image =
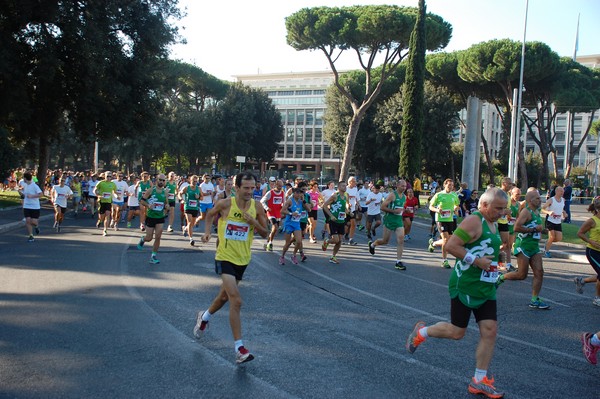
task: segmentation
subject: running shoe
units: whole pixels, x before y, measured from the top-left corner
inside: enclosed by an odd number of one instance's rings
[[[284,256],[280,256],[279,260],[279,264],[282,265],[286,264],[285,263],[285,259]]]
[[[340,263],[335,256],[332,256],[331,258],[330,256],[329,263],[338,264]]]
[[[583,353],[587,361],[595,366],[597,363],[597,352],[600,347],[591,345],[591,339],[593,335],[592,333],[582,333],[581,339],[583,347],[582,346]]]
[[[99,219],[96,223],[96,227],[97,229],[100,228],[101,224],[101,222]]]
[[[159,264],[160,262],[158,258],[157,258],[155,254],[151,255],[151,257],[149,261],[149,263],[155,264]]]
[[[351,237],[348,241],[348,244],[352,246],[356,246],[357,244],[356,240],[355,242]]]
[[[600,297],[595,297],[595,298],[592,303],[593,303],[593,305],[600,307]]]
[[[103,231],[103,236],[107,236],[108,234],[107,235],[107,231],[105,228]]]
[[[358,225],[357,227],[359,231],[362,231],[366,228],[362,225]]]
[[[409,240],[410,236],[409,235],[405,235],[404,240],[404,242],[407,242]]]
[[[428,242],[428,251],[430,252],[434,252],[434,248],[435,249],[433,245],[434,241],[433,237],[432,239],[431,237]]]
[[[551,251],[544,251],[544,256],[547,258],[552,258],[552,256],[550,252]]]
[[[425,327],[425,323],[422,321],[418,321],[414,326],[412,331],[409,335],[407,339],[405,347],[408,352],[412,354],[416,351],[417,347],[426,340],[419,334],[419,330],[424,327]]]
[[[34,240],[35,240],[33,235],[31,235],[29,236],[27,241],[30,242],[34,242]]]
[[[507,272],[513,272],[518,270],[519,269],[512,264],[513,263],[508,263],[506,268],[507,270]]]
[[[205,311],[199,311],[197,314],[197,321],[195,326],[193,330],[193,334],[196,339],[200,339],[205,331],[207,330],[209,326],[209,322],[207,321],[202,320],[202,316],[207,311],[203,310]]]
[[[267,250],[272,252],[273,250],[273,244],[271,243],[270,242],[267,246]]]
[[[55,221],[53,225],[53,227],[55,230],[58,226],[58,222]]]
[[[405,265],[404,266],[402,261],[397,261],[395,265],[395,268],[398,270],[406,270],[406,266]]]
[[[296,255],[292,255],[291,260],[293,264],[298,265],[298,261]]]
[[[583,277],[575,277],[574,280],[576,292],[580,294],[583,294],[585,282],[584,283]]]
[[[448,269],[452,267],[451,266],[448,260],[447,259],[443,261],[441,267]]]
[[[494,379],[488,379],[486,375],[481,381],[477,382],[475,381],[474,376],[469,384],[468,389],[469,393],[474,394],[480,394],[484,395],[489,398],[496,399],[502,398],[505,394],[503,392],[499,391],[493,386],[494,382]]]
[[[373,229],[372,232],[371,231],[373,237],[376,237],[376,229]]]
[[[373,244],[372,241],[369,241],[368,244],[368,248],[371,255],[374,255],[375,253],[375,247],[371,244]]]
[[[190,238],[190,245],[193,246],[195,245],[195,242],[193,238]]]
[[[305,262],[307,259],[306,255],[303,253],[301,253],[301,262]]]
[[[550,306],[541,300],[541,298],[537,297],[535,300],[533,299],[530,301],[529,306],[531,308],[546,310],[546,309],[550,309]]]
[[[60,233],[61,231],[61,226],[59,223],[57,226],[57,233]]]
[[[137,249],[142,250],[143,247],[145,242],[144,241],[144,237],[141,237],[137,245]]]
[[[169,225],[168,229],[166,230],[169,232],[173,232],[174,231],[172,227],[172,226]]]
[[[132,227],[132,223],[130,222],[127,223],[127,228],[131,228]]]
[[[239,364],[250,361],[254,359],[254,356],[243,346],[242,346],[237,350],[236,355],[236,363]]]
[[[144,232],[146,231],[146,229],[145,225],[141,225],[140,228],[141,231]]]
[[[310,243],[315,244],[313,243],[317,243],[317,241],[315,237],[313,237],[310,239]]]
[[[327,240],[325,240],[324,242],[323,240],[322,249],[324,251],[326,251],[328,247],[329,244]]]

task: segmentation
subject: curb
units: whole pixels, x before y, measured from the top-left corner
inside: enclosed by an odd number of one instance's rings
[[[566,259],[573,260],[577,262],[586,264],[588,263],[587,256],[583,255],[574,254],[566,251],[556,250],[552,250],[552,257],[559,259]],[[585,249],[585,245],[566,243],[560,243],[561,246],[565,246],[567,247],[581,249]],[[428,228],[432,225],[421,222],[413,221],[413,225],[417,225],[424,228]]]
[[[0,225],[0,233],[2,233],[20,228],[24,228],[25,226],[23,220],[15,222],[4,224],[5,225]],[[54,215],[50,214],[51,215],[46,215],[42,216],[37,220],[41,221],[46,220],[55,218],[54,217]]]

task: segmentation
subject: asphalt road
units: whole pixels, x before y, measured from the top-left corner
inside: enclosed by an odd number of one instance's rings
[[[214,272],[214,242],[192,249],[180,233],[164,234],[159,266],[148,263],[150,249],[135,250],[140,231],[127,228],[103,238],[90,218],[67,219],[62,234],[52,233],[50,220],[42,223],[43,234],[33,243],[26,243],[20,230],[0,234],[0,397],[22,398],[181,398],[194,397],[211,398],[248,397],[271,398],[468,398],[467,385],[473,373],[478,331],[473,318],[465,339],[458,341],[428,339],[412,356],[403,349],[406,338],[417,319],[432,323],[449,318],[448,278],[450,271],[440,267],[440,251],[431,254],[425,250],[426,232],[421,226],[414,229],[405,251],[406,272],[394,270],[395,247],[378,247],[375,258],[368,254],[365,234],[358,234],[358,247],[342,247],[339,266],[330,263],[318,244],[306,244],[308,259],[305,264],[278,266],[278,253],[262,252],[263,239],[256,239],[254,257],[240,287],[244,301],[242,316],[245,345],[256,355],[254,361],[236,367],[227,308],[213,316],[207,334],[198,342],[191,336],[197,310],[207,308],[221,282]],[[542,296],[553,308],[547,311],[528,309],[532,279],[502,284],[498,294],[499,337],[490,373],[509,398],[597,398],[598,368],[587,363],[581,354],[580,333],[600,330],[600,309],[592,305],[593,287],[587,287],[584,295],[575,294],[572,277],[591,274],[591,266],[562,259],[545,260],[546,272]],[[275,243],[275,250],[281,249],[281,241]]]

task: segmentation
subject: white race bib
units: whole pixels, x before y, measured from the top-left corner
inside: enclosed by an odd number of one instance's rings
[[[451,210],[443,210],[440,212],[440,216],[443,218],[446,218],[451,217]]]
[[[160,202],[154,202],[153,209],[153,210],[158,211],[162,211],[164,208],[164,203]]]
[[[282,204],[282,202],[283,198],[281,197],[273,197],[273,204],[278,205]]]
[[[226,239],[238,241],[245,241],[248,239],[250,227],[247,223],[236,222],[232,221],[227,221],[224,235]]]
[[[490,266],[490,267],[489,271],[482,270],[480,281],[490,283],[496,283],[496,282],[498,278],[498,266],[497,262],[492,262]]]
[[[412,207],[406,207],[406,213],[412,214],[414,212],[414,208]]]
[[[198,203],[198,201],[194,200],[189,200],[188,202],[188,206],[191,207],[197,207]]]
[[[170,200],[174,200],[175,198],[175,194],[173,193],[169,193],[168,195],[168,199]]]
[[[297,222],[300,221],[301,218],[301,214],[292,214],[291,217],[291,221]]]
[[[108,192],[109,193],[105,192],[104,192],[102,197],[105,199],[110,199],[112,197],[112,193]]]
[[[340,212],[338,215],[338,220],[345,220],[346,218],[346,213],[344,212]]]

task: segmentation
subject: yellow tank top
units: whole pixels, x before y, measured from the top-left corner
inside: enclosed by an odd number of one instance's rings
[[[243,214],[236,202],[235,198],[231,198],[231,206],[227,218],[220,218],[218,222],[218,230],[219,244],[216,253],[215,260],[227,261],[239,266],[247,266],[251,258],[251,249],[254,233],[254,227],[243,218]],[[256,218],[256,212],[255,201],[252,199],[248,212],[252,217]]]
[[[600,218],[594,215],[592,218],[595,222],[595,226],[589,231],[589,238],[594,241],[599,242],[600,242]],[[594,250],[598,251],[598,248],[595,247],[590,244],[587,244],[587,247]]]
[[[510,194],[509,196],[508,193],[504,193],[508,196],[508,200],[505,212],[506,212],[506,214],[499,218],[497,221],[498,224],[508,224],[509,221],[508,216],[509,214],[510,216],[511,211],[510,207],[511,203]]]

